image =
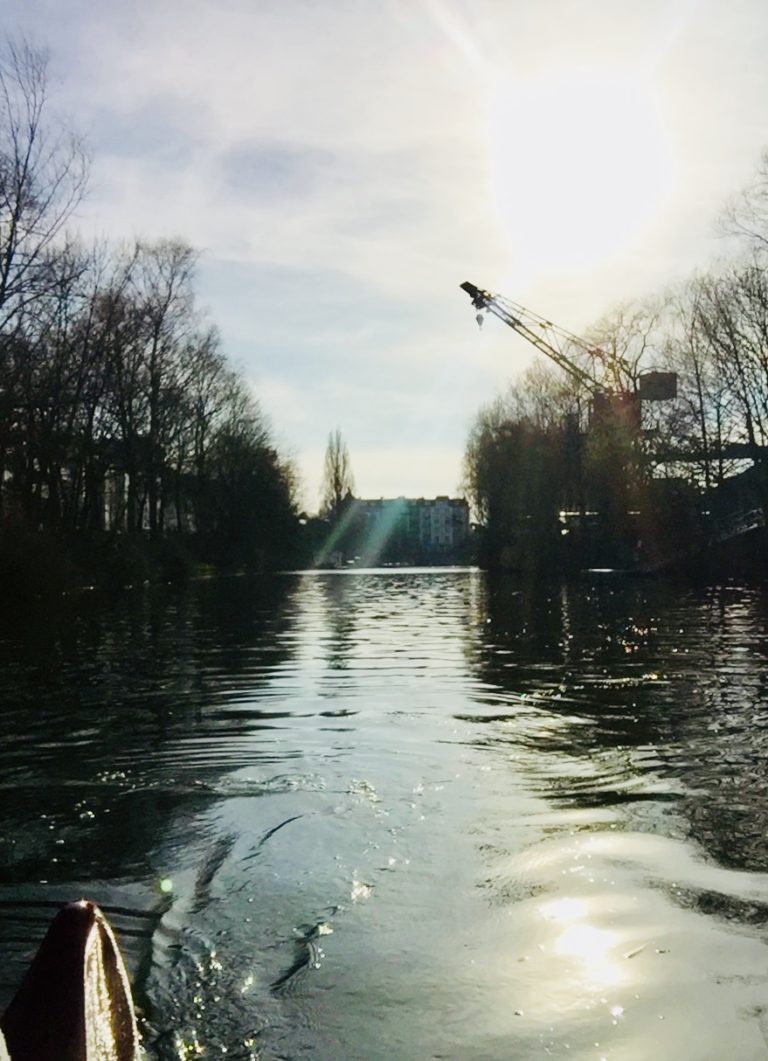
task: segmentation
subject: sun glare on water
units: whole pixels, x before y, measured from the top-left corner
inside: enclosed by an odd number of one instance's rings
[[[619,985],[624,977],[621,969],[616,961],[617,938],[615,933],[590,923],[591,905],[584,899],[566,897],[547,902],[540,907],[542,916],[555,927],[554,950],[557,958],[571,963],[569,980],[573,985],[585,990],[604,989]]]
[[[489,119],[489,157],[493,198],[499,223],[505,233],[511,265],[526,280],[549,272],[597,268],[630,251],[657,217],[671,181],[671,159],[665,139],[661,109],[649,80],[634,73],[574,70],[523,82],[499,77],[492,98]]]

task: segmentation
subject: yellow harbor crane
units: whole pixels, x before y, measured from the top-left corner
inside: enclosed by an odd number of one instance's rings
[[[477,312],[478,324],[482,323],[484,313],[491,313],[523,337],[587,390],[592,398],[593,416],[621,415],[640,426],[640,401],[666,400],[677,396],[677,376],[674,372],[646,371],[638,374],[624,358],[617,354],[611,354],[521,305],[499,294],[492,293],[469,282],[459,285],[469,296]],[[586,355],[592,373],[580,365],[573,356],[578,353]],[[600,365],[613,384],[607,385],[595,376]]]
[[[621,423],[639,443],[641,435],[641,402],[670,400],[677,396],[677,373],[657,370],[639,372],[620,355],[606,351],[506,297],[465,282],[459,285],[469,296],[477,312],[478,323],[482,324],[484,312],[492,314],[523,337],[556,364],[591,396],[592,423]],[[707,492],[710,488],[709,465],[711,461],[724,459],[746,461],[765,466],[768,447],[742,442],[729,442],[716,448],[691,439],[690,444],[654,446],[653,460],[658,464],[695,461],[704,464]],[[765,506],[750,504],[748,499],[730,503],[727,511],[709,520],[707,533],[709,542],[722,542],[751,533],[768,525]],[[590,372],[577,360],[581,356],[590,367]],[[603,370],[599,380],[598,367]]]

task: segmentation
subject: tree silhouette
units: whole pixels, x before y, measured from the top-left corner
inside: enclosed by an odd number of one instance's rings
[[[338,426],[329,436],[325,454],[324,467],[321,514],[333,520],[338,519],[344,499],[354,491],[354,481],[348,449]]]

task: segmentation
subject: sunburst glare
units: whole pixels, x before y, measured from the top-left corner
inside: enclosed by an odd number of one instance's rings
[[[626,251],[654,221],[671,180],[671,156],[667,148],[661,114],[650,82],[633,74],[572,70],[524,81],[499,77],[490,110],[488,133],[492,192],[499,222],[505,233],[511,265],[522,281],[534,279],[540,271],[593,268]]]

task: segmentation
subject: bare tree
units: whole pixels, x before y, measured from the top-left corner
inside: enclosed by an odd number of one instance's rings
[[[22,40],[0,47],[0,531],[18,523],[34,537],[39,530],[101,542],[124,531],[161,540],[169,531],[199,543],[200,555],[227,562],[267,565],[290,554],[296,531],[295,470],[276,450],[268,424],[246,382],[220,351],[216,334],[195,307],[194,274],[197,253],[181,241],[137,242],[131,247],[84,251],[64,230],[84,192],[89,160],[80,142],[49,108],[47,53]]]
[[[598,378],[603,385],[616,389],[635,390],[640,372],[647,369],[662,341],[662,327],[666,305],[662,299],[647,299],[643,301],[627,301],[616,306],[599,320],[587,333],[588,340],[607,355],[606,361],[596,365]]]
[[[48,57],[45,51],[23,41],[8,43],[0,56],[0,329],[5,330],[13,318],[36,293],[60,282],[60,275],[51,266],[51,258],[55,256],[55,242],[84,194],[90,159],[77,135],[62,129],[61,120],[51,121],[48,112]]]
[[[161,482],[171,438],[177,425],[183,396],[189,383],[190,362],[186,356],[191,327],[196,323],[192,285],[196,253],[180,240],[137,245],[137,269],[134,275],[134,290],[141,318],[140,336],[147,403],[147,421],[144,442],[144,458],[149,530],[152,537],[158,537],[163,521],[163,492]]]
[[[354,480],[347,446],[343,439],[340,429],[338,427],[330,433],[325,453],[321,512],[334,520],[338,518],[343,500],[354,492]]]
[[[735,436],[753,448],[768,443],[768,283],[763,269],[757,263],[733,266],[728,272],[707,280],[700,285],[697,305],[696,324],[715,364],[718,375],[733,396],[736,415],[733,430]]]
[[[752,178],[742,190],[727,201],[718,221],[718,228],[721,235],[735,237],[740,243],[758,253],[763,254],[768,250],[768,149],[761,156]]]

